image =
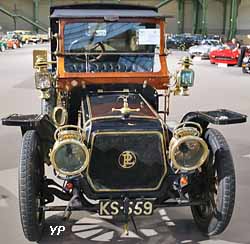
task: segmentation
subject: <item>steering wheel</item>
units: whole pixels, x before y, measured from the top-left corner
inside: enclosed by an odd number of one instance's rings
[[[94,52],[99,48],[101,49],[99,54],[98,56],[91,54],[92,55],[75,56],[75,59],[84,62],[86,62],[86,57],[88,57],[88,62],[93,62],[97,61],[102,57],[104,52],[105,52],[105,47],[103,43],[102,42],[98,42],[94,44],[89,44],[89,45],[83,48],[79,49],[79,52],[85,53],[90,52],[90,53]],[[76,40],[72,42],[69,47],[69,53],[70,53],[73,46],[79,42],[79,40]]]

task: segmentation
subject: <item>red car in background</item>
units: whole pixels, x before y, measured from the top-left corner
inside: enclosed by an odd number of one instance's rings
[[[238,63],[238,59],[240,55],[240,49],[233,47],[235,46],[226,45],[216,50],[211,51],[209,56],[211,65],[212,64],[219,63],[224,63],[230,65],[235,65]]]

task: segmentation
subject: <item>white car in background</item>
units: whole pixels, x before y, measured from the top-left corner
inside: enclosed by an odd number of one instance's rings
[[[208,59],[210,51],[220,48],[223,45],[220,42],[220,41],[212,39],[204,39],[201,43],[200,45],[196,45],[189,48],[189,53],[191,58],[198,57],[200,57],[204,59]]]

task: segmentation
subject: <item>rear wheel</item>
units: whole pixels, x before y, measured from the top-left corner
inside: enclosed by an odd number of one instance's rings
[[[207,203],[199,206],[191,206],[191,209],[195,223],[198,227],[205,235],[210,236],[219,234],[225,230],[229,223],[233,212],[235,199],[235,173],[232,156],[228,145],[225,139],[220,132],[214,129],[208,129],[205,134],[205,139],[209,146],[211,155],[210,159],[202,169],[206,178],[203,184],[206,184],[205,189],[201,189],[200,195],[195,197],[197,200],[202,198],[204,199],[208,199]]]
[[[42,187],[44,175],[44,168],[43,163],[40,156],[40,145],[38,136],[34,130],[30,130],[25,133],[23,137],[20,162],[19,173],[19,201],[21,221],[25,237],[30,241],[39,241],[41,237],[44,225],[44,221],[45,215],[42,206],[44,203],[42,191]]]

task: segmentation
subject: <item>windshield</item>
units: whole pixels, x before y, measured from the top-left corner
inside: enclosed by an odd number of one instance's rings
[[[68,72],[153,72],[160,71],[159,56],[160,34],[160,30],[158,25],[151,23],[121,23],[117,22],[107,23],[82,22],[80,23],[69,23],[64,26],[64,43],[65,65],[65,71]]]

